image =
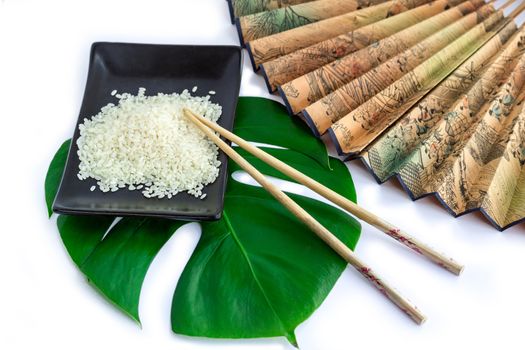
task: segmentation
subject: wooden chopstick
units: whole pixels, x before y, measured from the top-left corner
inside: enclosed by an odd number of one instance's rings
[[[508,16],[508,18],[514,19],[520,15],[525,9],[525,3],[522,2],[521,5],[517,6]],[[515,2],[511,2],[510,1],[501,6],[500,10],[503,10]]]
[[[351,201],[334,191],[302,173],[287,164],[258,148],[231,132],[223,128],[217,124],[190,111],[187,111],[196,119],[229,140],[233,142],[256,157],[312,190],[360,219],[370,224],[419,254],[426,257],[440,266],[457,275],[461,273],[464,267],[452,259],[437,251],[374,214]]]
[[[247,161],[243,158],[232,148],[222,140],[206,125],[201,122],[201,118],[188,109],[184,109],[183,111],[187,118],[193,122],[211,140],[224,152],[244,170],[250,175],[265,189],[294,215],[305,224],[336,252],[343,258],[368,280],[382,293],[418,324],[423,323],[426,319],[419,309],[392,287],[384,281],[362,261],[356,256],[354,252],[343,243],[334,235],[300,206],[290,198]]]

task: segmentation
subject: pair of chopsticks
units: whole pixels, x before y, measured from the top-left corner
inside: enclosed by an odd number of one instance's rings
[[[381,278],[350,249],[306,211],[283,192],[218,136],[213,132],[213,130],[261,160],[324,197],[345,210],[380,230],[416,252],[426,257],[440,266],[457,275],[463,270],[463,266],[400,230],[396,227],[354,203],[332,190],[281,161],[213,122],[194,113],[186,107],[183,111],[186,117],[191,121],[212,141],[256,181],[293,214],[304,223],[327,244],[367,279],[382,293],[418,324],[423,323],[426,318],[419,309]]]

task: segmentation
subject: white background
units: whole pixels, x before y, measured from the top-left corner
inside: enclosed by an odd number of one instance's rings
[[[51,157],[62,142],[71,135],[80,105],[87,71],[90,44],[95,41],[119,41],[148,43],[237,44],[237,35],[230,20],[225,0],[85,0],[81,1],[35,0],[2,0],[0,4],[0,154],[2,161],[1,181],[0,288],[0,349],[44,348],[65,349],[121,348],[126,349],[293,349],[283,338],[250,340],[213,340],[175,335],[170,331],[169,314],[172,294],[178,278],[198,239],[198,224],[192,224],[176,234],[155,259],[145,281],[140,308],[142,329],[107,302],[89,286],[66,254],[58,235],[54,220],[47,220],[43,189],[44,177]],[[431,197],[413,203],[396,182],[379,186],[358,162],[349,163],[361,204],[466,264],[466,271],[459,279],[413,254],[365,224],[357,253],[426,313],[429,321],[418,327],[350,268],[346,270],[323,305],[296,330],[301,349],[376,349],[380,347],[413,349],[476,348],[523,349],[525,302],[525,238],[523,224],[499,233],[478,213],[454,219]],[[241,95],[269,96],[260,77],[254,74],[245,57]]]

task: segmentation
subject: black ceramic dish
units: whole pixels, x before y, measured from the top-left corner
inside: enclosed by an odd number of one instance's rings
[[[207,95],[210,90],[217,91],[210,99],[222,106],[222,114],[218,124],[230,130],[233,126],[241,79],[242,55],[240,47],[232,46],[187,46],[110,43],[94,43],[91,50],[90,64],[84,97],[62,180],[52,208],[56,213],[71,214],[89,214],[123,216],[149,216],[188,220],[211,220],[220,219],[224,203],[224,195],[227,179],[227,156],[221,152],[219,156],[222,163],[219,176],[215,182],[205,187],[203,191],[207,196],[203,201],[185,193],[180,193],[170,199],[147,199],[138,191],[121,190],[116,192],[103,193],[98,188],[92,192],[89,188],[97,183],[92,179],[80,181],[77,176],[79,164],[76,142],[79,136],[78,123],[98,113],[103,106],[118,100],[110,94],[114,90],[136,94],[141,86],[146,88],[146,95],[155,95],[160,92],[169,93],[178,92],[198,86],[198,90],[192,95]]]

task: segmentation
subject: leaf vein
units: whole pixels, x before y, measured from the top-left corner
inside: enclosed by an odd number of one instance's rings
[[[236,244],[239,248],[243,256],[246,261],[250,271],[253,277],[265,300],[272,311],[276,317],[278,319],[283,331],[286,335],[290,335],[283,321],[273,306],[263,287],[256,274],[253,266],[248,254],[242,245],[238,236],[237,236],[229,218],[225,210],[223,214],[224,219],[230,230],[230,233]]]

